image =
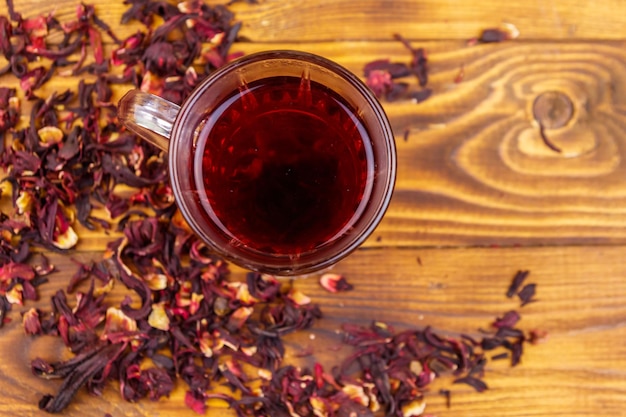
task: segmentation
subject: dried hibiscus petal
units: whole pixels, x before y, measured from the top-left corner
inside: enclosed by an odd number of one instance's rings
[[[484,29],[480,35],[478,39],[480,42],[487,43],[500,42],[509,39],[509,35],[507,32],[497,28],[492,28],[490,29]]]
[[[427,99],[431,95],[432,90],[424,88],[428,81],[428,70],[426,54],[424,48],[413,48],[408,40],[397,34],[393,37],[400,41],[408,49],[411,54],[411,60],[409,64],[399,63],[393,63],[386,59],[375,60],[368,63],[364,66],[364,75],[368,86],[377,97],[385,97],[387,101],[394,101],[402,99],[411,99],[418,103]],[[422,89],[415,91],[411,90],[409,83],[398,81],[395,80],[412,75],[416,77],[418,84]]]
[[[18,97],[17,99],[15,89],[4,87],[0,87],[0,139],[4,139],[5,133],[16,126],[19,120],[20,110],[20,103]],[[2,147],[1,150],[4,150],[4,146],[1,142]]]
[[[536,284],[532,283],[533,284],[528,284],[526,285],[519,291],[518,296],[522,303],[521,305],[523,306],[531,302],[535,301],[534,297],[536,290]]]
[[[0,295],[0,326],[1,328],[4,324],[6,319],[6,314],[10,309],[10,304],[7,299],[4,295]]]
[[[64,378],[63,383],[59,389],[57,396],[46,395],[39,401],[39,408],[48,412],[53,413],[59,412],[65,408],[79,389],[86,384],[88,380],[96,375],[109,372],[106,368],[115,357],[120,353],[121,347],[116,345],[105,345],[96,348],[83,354],[80,354],[66,362],[62,363],[49,363],[41,359],[35,359],[32,364],[32,369],[35,374],[45,378]]]
[[[321,276],[319,281],[321,286],[329,292],[334,293],[345,291],[349,291],[354,289],[353,285],[348,282],[344,276],[337,274],[328,273]]]
[[[527,277],[529,275],[529,271],[524,271],[520,270],[515,274],[509,287],[506,292],[506,296],[510,298],[514,296],[518,292],[524,281]]]
[[[249,272],[244,282],[230,281],[228,267],[196,238],[177,212],[167,178],[167,163],[162,152],[120,128],[112,101],[114,83],[143,89],[181,103],[206,76],[238,55],[229,51],[241,27],[226,6],[212,6],[193,0],[175,5],[161,0],[130,0],[122,21],[137,20],[148,27],[119,41],[91,5],[78,4],[75,19],[59,23],[52,15],[23,20],[9,2],[10,19],[0,16],[0,51],[8,61],[0,73],[15,77],[25,91],[0,88],[0,135],[10,138],[10,146],[2,146],[1,165],[8,173],[1,192],[18,205],[13,217],[3,213],[0,234],[0,324],[12,304],[36,298],[36,288],[54,268],[47,261],[35,262],[30,249],[36,247],[64,252],[79,243],[73,225],[76,220],[89,229],[110,228],[109,221],[93,216],[94,207],[104,207],[123,236],[109,244],[103,259],[79,265],[66,290],[76,294],[75,302],[58,290],[48,312],[28,308],[22,318],[26,333],[59,336],[76,357],[58,364],[35,358],[31,365],[36,376],[64,379],[59,395],[42,397],[40,408],[55,413],[67,406],[78,388],[99,396],[108,380],[118,380],[122,397],[132,402],[145,397],[155,400],[170,394],[177,379],[188,387],[184,402],[199,414],[207,411],[207,399],[221,399],[242,416],[372,416],[378,413],[407,416],[423,412],[422,393],[434,379],[447,374],[481,388],[487,348],[505,349],[517,364],[527,340],[509,313],[497,320],[497,331],[481,340],[454,338],[430,328],[398,332],[385,323],[375,322],[366,328],[345,324],[345,342],[354,350],[339,367],[327,372],[318,363],[312,370],[283,365],[286,347],[282,335],[311,327],[322,316],[319,306],[295,287],[272,276]],[[378,60],[365,66],[365,75],[375,92],[391,101],[405,99],[420,102],[428,98],[428,62],[424,49],[414,48],[399,36],[411,54],[409,64]],[[75,91],[55,92],[39,100],[39,89],[51,76],[91,74],[88,82],[81,79]],[[319,282],[332,293],[354,289],[341,275],[327,274]],[[17,128],[20,109],[16,93],[33,99],[28,127]],[[110,305],[109,291],[117,281],[130,289],[118,306]],[[110,58],[104,55],[103,37],[106,33],[116,45]],[[222,384],[237,392],[230,395],[211,392],[214,384]],[[250,378],[243,369],[253,369],[260,378]],[[133,187],[126,199],[119,190]],[[56,39],[49,33],[63,31]],[[87,292],[77,291],[89,283]]]
[[[29,265],[25,264],[12,262],[8,262],[0,267],[0,282],[8,282],[17,279],[23,279],[30,280],[35,277],[35,272],[33,268]]]
[[[381,97],[389,91],[392,86],[392,80],[391,75],[388,71],[382,70],[373,70],[368,72],[367,79],[367,83],[368,87],[372,90],[377,97]]]
[[[455,383],[464,383],[474,388],[476,391],[481,392],[485,391],[488,387],[486,383],[483,381],[475,377],[471,376],[466,376],[461,378],[457,378],[454,382]]]
[[[514,327],[520,319],[520,314],[515,311],[507,311],[503,316],[498,318],[492,325],[497,328]]]
[[[22,322],[24,329],[25,333],[31,335],[35,335],[42,334],[42,328],[41,324],[38,309],[32,308],[23,314]]]

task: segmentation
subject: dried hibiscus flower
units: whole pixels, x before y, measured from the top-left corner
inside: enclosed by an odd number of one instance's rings
[[[402,43],[412,55],[409,64],[392,62],[387,59],[381,59],[370,62],[365,65],[363,70],[367,85],[378,98],[384,97],[388,101],[394,101],[404,99],[408,99],[413,100],[419,103],[427,99],[431,95],[432,90],[424,87],[428,84],[428,70],[426,54],[424,48],[415,48],[411,46],[410,42],[397,33],[394,38]],[[410,76],[415,77],[420,88],[416,89],[412,88],[409,83],[402,81],[397,81]]]
[[[344,276],[338,274],[326,273],[321,276],[319,281],[321,286],[326,290],[332,293],[335,293],[345,291],[349,291],[354,289],[353,285],[348,282]]]
[[[32,372],[43,378],[64,380],[57,395],[44,395],[38,407],[51,413],[62,411],[81,388],[99,396],[108,381],[117,381],[124,400],[159,399],[171,394],[177,380],[186,386],[185,403],[198,413],[205,413],[209,398],[225,400],[239,416],[275,415],[358,416],[388,415],[407,416],[424,412],[423,392],[434,378],[446,374],[479,390],[487,387],[482,380],[486,360],[484,352],[499,349],[510,353],[513,365],[519,361],[527,336],[515,327],[518,317],[509,312],[494,323],[494,332],[477,341],[469,337],[451,338],[427,329],[397,332],[386,323],[374,322],[369,328],[347,324],[343,326],[344,341],[355,350],[337,369],[327,370],[319,363],[309,370],[283,364],[286,333],[310,328],[322,316],[318,305],[288,282],[256,273],[248,273],[244,282],[230,280],[227,264],[214,256],[180,219],[168,184],[164,154],[120,128],[112,100],[114,83],[143,89],[180,104],[202,79],[238,55],[229,52],[241,26],[226,6],[210,6],[199,1],[187,0],[175,5],[165,1],[129,0],[122,24],[135,19],[147,27],[120,41],[91,5],[79,4],[73,21],[60,22],[53,14],[24,20],[9,1],[9,16],[0,16],[0,51],[7,63],[0,73],[18,79],[22,92],[0,87],[0,163],[8,174],[0,184],[2,198],[10,199],[14,209],[0,215],[0,327],[12,306],[38,297],[36,289],[55,269],[43,255],[35,255],[32,247],[65,253],[79,244],[78,226],[116,231],[102,259],[85,264],[79,263],[65,290],[53,294],[49,311],[30,308],[23,312],[22,323],[26,334],[58,336],[76,356],[64,362],[39,358],[32,361]],[[411,98],[420,102],[429,96],[427,58],[423,49],[414,47],[398,36],[412,55],[408,64],[377,61],[366,66],[366,78],[376,93],[392,100]],[[40,87],[53,77],[79,75],[91,74],[88,82],[82,76],[75,89],[39,96]],[[332,293],[353,288],[341,275],[326,274],[320,283]],[[129,295],[113,306],[109,295],[114,285],[125,285]],[[32,101],[32,111],[24,118],[25,126],[19,126],[21,98]],[[111,58],[104,55],[103,40],[106,36],[115,44]],[[214,392],[213,386],[221,383],[236,392],[233,396]],[[530,302],[535,287],[518,292]],[[400,79],[415,77],[418,91]],[[104,208],[107,218],[97,217],[93,208]],[[117,191],[122,187],[133,190],[125,194]]]

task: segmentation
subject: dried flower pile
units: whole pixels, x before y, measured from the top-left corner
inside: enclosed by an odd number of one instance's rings
[[[45,256],[32,249],[65,252],[77,245],[76,221],[88,229],[118,229],[123,237],[111,242],[101,260],[79,265],[66,290],[54,294],[50,311],[28,308],[22,315],[26,334],[59,336],[75,356],[69,361],[54,363],[38,358],[31,363],[35,375],[64,380],[58,395],[44,395],[38,407],[52,413],[64,410],[81,387],[97,395],[110,380],[117,381],[124,400],[155,399],[170,395],[177,379],[187,385],[186,404],[199,413],[205,413],[208,399],[221,398],[240,416],[415,416],[424,412],[424,390],[437,375],[448,374],[482,392],[487,387],[482,378],[487,360],[485,352],[499,347],[516,364],[529,337],[515,327],[520,315],[509,311],[494,323],[494,331],[480,340],[442,336],[430,328],[398,332],[384,323],[375,322],[368,328],[344,325],[345,342],[355,350],[338,368],[326,369],[319,363],[309,370],[283,364],[285,334],[310,327],[322,316],[319,308],[304,294],[272,277],[249,272],[245,282],[229,281],[227,264],[217,258],[189,231],[178,214],[167,182],[165,161],[161,152],[123,130],[117,120],[113,92],[115,84],[139,88],[180,104],[199,81],[234,57],[230,50],[240,27],[227,7],[212,7],[190,0],[174,5],[164,1],[131,0],[121,22],[140,21],[146,29],[120,40],[90,5],[78,4],[75,21],[61,22],[51,15],[25,19],[9,5],[9,16],[0,16],[0,51],[6,63],[0,68],[0,74],[16,78],[23,96],[13,88],[0,87],[0,162],[7,173],[1,183],[2,198],[10,200],[15,209],[0,216],[0,327],[11,307],[37,298],[37,289],[55,269]],[[413,73],[422,87],[427,84],[426,54],[405,42],[413,57],[409,66],[381,62],[369,64],[365,73],[376,92],[391,98],[407,93],[405,86],[389,81]],[[40,90],[51,78],[64,76],[82,76],[75,89],[40,96]],[[333,293],[354,289],[341,275],[322,276],[322,285]],[[111,305],[108,294],[116,281],[126,286],[130,295],[118,305]],[[535,286],[510,290],[526,303],[533,300]],[[24,127],[19,123],[23,99],[31,103]],[[213,388],[220,383],[232,388],[234,395],[218,393]],[[419,102],[430,94],[424,88],[413,95]],[[96,215],[95,208],[104,208],[111,219]],[[105,52],[105,42],[115,45],[109,57]],[[119,192],[120,186],[133,189],[130,195]]]

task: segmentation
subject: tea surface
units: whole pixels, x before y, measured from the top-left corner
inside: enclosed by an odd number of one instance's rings
[[[199,131],[197,155],[202,158],[201,171],[194,173],[206,213],[232,241],[262,252],[297,256],[331,241],[349,229],[355,214],[362,210],[369,191],[368,172],[373,170],[372,153],[370,139],[355,110],[333,91],[319,84],[295,77],[273,77],[251,83],[227,98],[209,117]]]

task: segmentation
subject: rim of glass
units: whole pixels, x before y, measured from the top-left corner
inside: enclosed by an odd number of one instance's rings
[[[291,50],[270,50],[244,56],[217,70],[200,83],[183,103],[174,123],[169,147],[168,160],[172,190],[179,209],[193,231],[219,255],[240,266],[260,272],[289,276],[306,274],[327,268],[344,258],[360,246],[372,233],[383,217],[390,203],[396,179],[397,161],[395,142],[393,131],[382,106],[367,86],[354,74],[342,66],[326,58],[307,52]],[[380,126],[387,158],[386,160],[388,168],[384,173],[384,182],[379,186],[385,191],[372,201],[376,205],[372,209],[373,215],[358,234],[351,235],[344,240],[340,239],[337,243],[342,245],[340,249],[321,259],[314,255],[319,251],[312,251],[305,257],[295,261],[291,255],[266,254],[264,262],[260,263],[246,258],[246,250],[241,248],[223,247],[211,241],[211,237],[194,217],[189,208],[190,203],[184,196],[179,184],[180,175],[188,175],[179,171],[180,163],[175,156],[176,147],[183,141],[178,139],[180,129],[191,110],[205,93],[206,89],[224,74],[236,71],[239,68],[262,61],[286,59],[307,62],[324,68],[339,76],[342,80],[351,85],[366,102]],[[374,181],[381,181],[383,176],[379,174]],[[258,253],[248,252],[257,259]]]

